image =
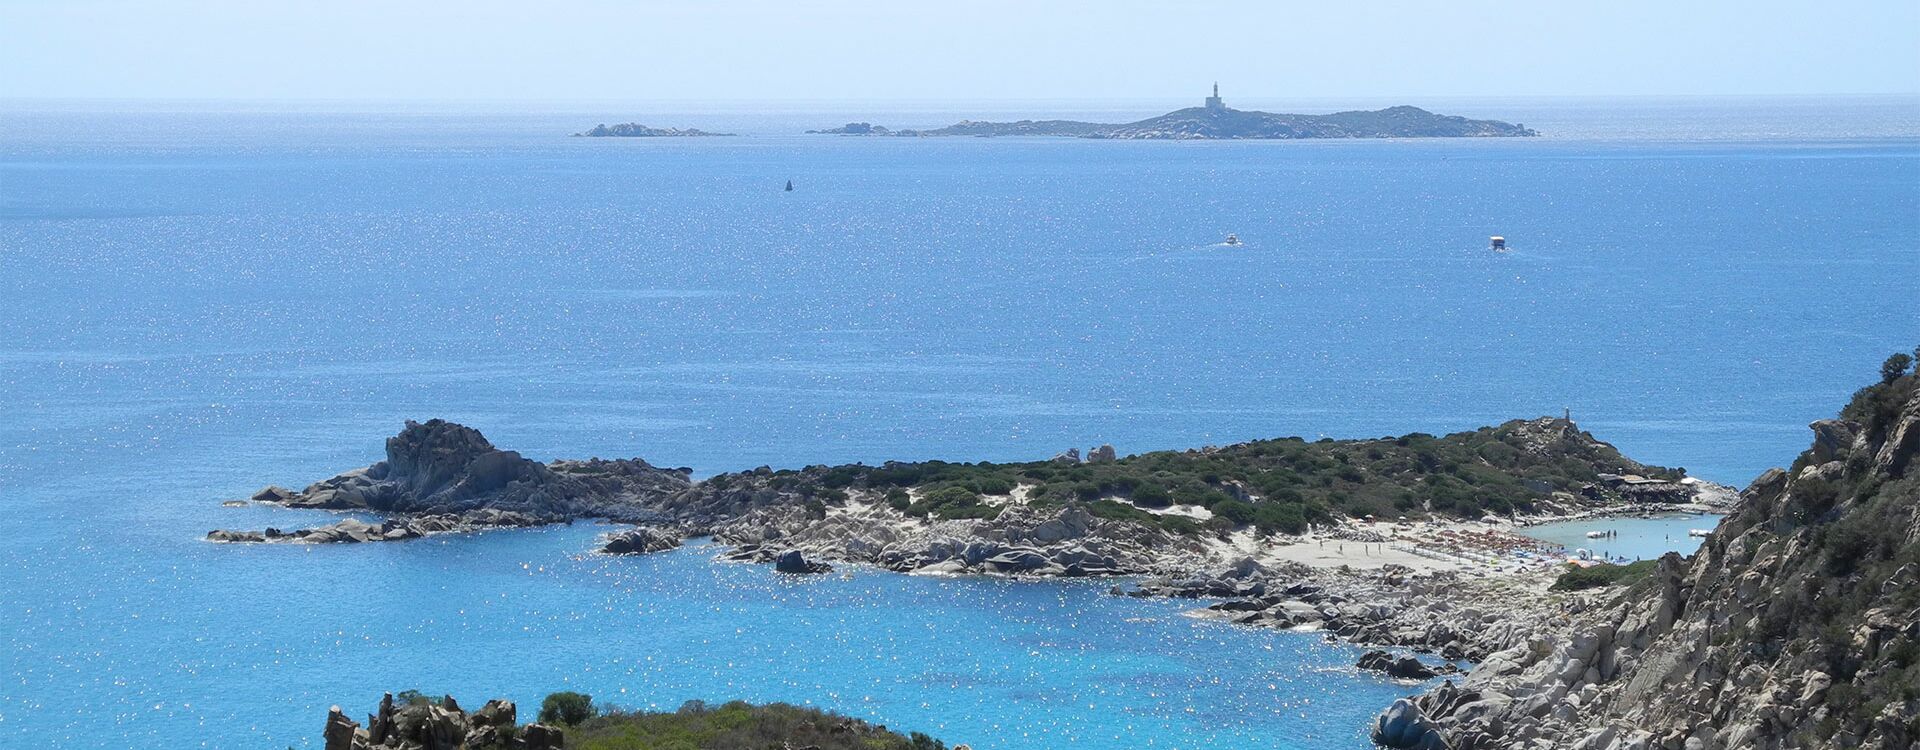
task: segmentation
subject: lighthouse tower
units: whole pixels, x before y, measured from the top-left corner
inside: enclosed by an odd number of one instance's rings
[[[1216,81],[1213,86],[1213,95],[1205,99],[1205,107],[1210,110],[1220,111],[1226,109],[1219,93],[1218,83]]]

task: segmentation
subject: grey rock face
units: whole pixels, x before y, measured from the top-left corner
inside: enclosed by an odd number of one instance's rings
[[[1768,470],[1743,492],[1741,504],[1691,558],[1665,555],[1647,580],[1609,595],[1559,621],[1538,623],[1525,640],[1488,655],[1456,689],[1450,684],[1412,701],[1420,716],[1456,748],[1577,748],[1583,750],[1778,750],[1821,747],[1905,749],[1920,741],[1920,701],[1911,697],[1905,656],[1920,647],[1920,609],[1910,595],[1920,575],[1901,560],[1920,543],[1920,493],[1904,471],[1920,444],[1909,444],[1902,431],[1920,424],[1920,382],[1909,379],[1863,391],[1866,408],[1849,407],[1848,414],[1868,414],[1871,421],[1822,420],[1794,472]],[[1412,713],[1398,704],[1378,724],[1404,729]],[[1842,691],[1835,668],[1852,673]]]

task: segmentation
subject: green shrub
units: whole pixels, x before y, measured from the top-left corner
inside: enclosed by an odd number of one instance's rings
[[[578,725],[595,716],[597,712],[593,705],[591,696],[577,692],[563,691],[550,694],[544,698],[538,715],[540,722],[570,725]]]
[[[921,733],[902,734],[855,719],[810,708],[775,703],[757,706],[735,701],[716,707],[692,700],[674,712],[632,712],[609,710],[567,731],[568,750],[761,750],[785,747],[811,747],[820,750],[946,750],[943,742]]]
[[[1236,500],[1231,500],[1211,506],[1213,513],[1218,517],[1223,518],[1236,526],[1252,523],[1255,517],[1255,507],[1246,503]]]
[[[1172,495],[1163,487],[1154,483],[1142,483],[1133,490],[1130,498],[1136,505],[1148,507],[1166,507],[1172,503]]]
[[[1569,564],[1567,571],[1557,578],[1550,588],[1555,591],[1579,591],[1603,586],[1628,585],[1648,577],[1656,567],[1657,560],[1644,560],[1625,565],[1601,564],[1585,567]]]

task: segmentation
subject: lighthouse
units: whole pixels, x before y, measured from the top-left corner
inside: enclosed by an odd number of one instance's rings
[[[1216,81],[1213,86],[1213,95],[1205,99],[1205,108],[1209,110],[1220,111],[1226,109],[1219,93],[1218,83]]]

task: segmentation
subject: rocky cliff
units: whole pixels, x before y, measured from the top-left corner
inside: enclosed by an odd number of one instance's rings
[[[1814,442],[1788,469],[1767,471],[1743,493],[1744,501],[1690,560],[1668,554],[1651,577],[1557,630],[1549,628],[1484,660],[1466,680],[1396,704],[1376,723],[1375,739],[1394,747],[1688,750],[1806,748],[1910,748],[1920,741],[1920,477],[1912,470],[1920,447],[1920,375],[1894,376],[1857,394],[1838,419],[1813,423]]]

